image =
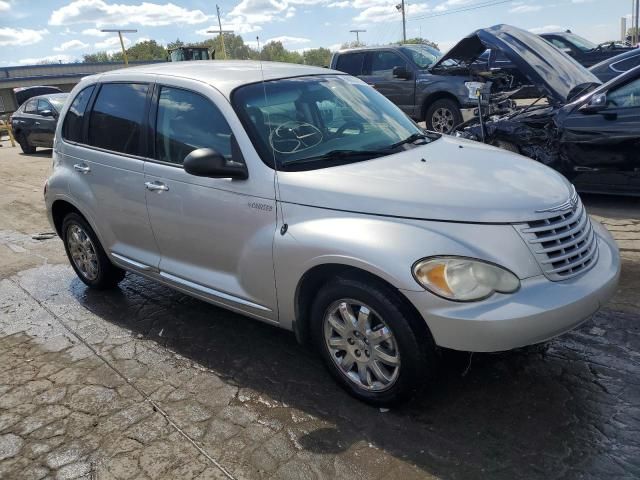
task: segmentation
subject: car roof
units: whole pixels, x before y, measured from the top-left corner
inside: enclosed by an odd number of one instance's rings
[[[34,96],[27,99],[24,103],[26,103],[32,100],[56,98],[66,97],[70,94],[67,92],[59,92],[57,93],[51,93]]]
[[[402,47],[414,45],[419,45],[417,44],[408,44],[406,45],[396,44],[394,45],[372,46],[366,46],[351,48],[342,49],[335,52],[337,54],[353,53],[357,52],[366,51],[370,51],[390,49],[398,49]]]
[[[99,76],[100,81],[117,80],[124,80],[127,75],[142,74],[177,77],[202,81],[215,87],[228,97],[233,90],[240,86],[265,81],[302,76],[335,74],[344,75],[344,73],[326,68],[278,62],[265,62],[246,60],[202,60],[197,61],[171,62],[139,66],[110,71]]]

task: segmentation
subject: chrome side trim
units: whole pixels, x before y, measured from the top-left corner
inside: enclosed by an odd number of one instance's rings
[[[119,254],[112,252],[110,254],[118,260],[127,264],[128,265],[133,267],[137,269],[148,271],[156,271],[158,270],[154,267],[135,261],[129,258]]]
[[[212,296],[256,309],[271,312],[269,308],[229,294],[212,289],[171,274],[161,271],[159,276],[171,281],[208,295]]]

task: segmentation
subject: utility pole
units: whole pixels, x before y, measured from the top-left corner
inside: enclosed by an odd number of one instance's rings
[[[223,38],[224,33],[234,33],[234,30],[222,30],[221,20],[220,7],[216,4],[217,15],[219,26],[219,31],[212,30],[208,30],[207,33],[218,33],[219,35],[224,59],[227,59],[226,48],[225,49],[224,36]]]
[[[636,47],[640,41],[640,0],[636,0],[635,11],[635,35],[632,37],[636,39],[633,46]]]
[[[359,37],[359,33],[362,33],[367,31],[363,29],[354,29],[349,31],[351,32],[349,33],[355,33],[356,35],[356,41],[359,46],[360,44]]]
[[[126,51],[124,44],[122,33],[135,33],[138,31],[134,29],[102,29],[101,32],[109,33],[113,33],[117,32],[118,33],[124,60],[124,64],[128,66],[128,59]]]
[[[401,3],[402,14],[403,34],[403,43],[406,43],[407,38],[406,37],[406,24],[405,5],[405,0],[402,0]]]

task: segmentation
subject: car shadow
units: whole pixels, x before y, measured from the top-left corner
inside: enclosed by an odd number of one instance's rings
[[[360,442],[368,442],[430,474],[445,478],[549,478],[550,472],[565,477],[587,472],[597,478],[616,461],[610,454],[621,440],[609,430],[611,419],[626,399],[615,391],[598,384],[597,368],[608,363],[607,355],[612,355],[602,343],[602,338],[593,338],[588,332],[596,324],[614,328],[614,324],[630,320],[623,315],[604,311],[580,329],[546,345],[495,354],[473,354],[449,351],[441,351],[438,374],[428,388],[411,402],[387,412],[364,404],[350,397],[336,385],[310,347],[299,345],[290,333],[213,306],[129,273],[118,289],[106,292],[89,290],[77,279],[71,283],[71,292],[81,305],[105,320],[156,342],[245,387],[325,420],[334,426],[311,431],[298,440],[303,448],[313,453],[337,454]],[[628,455],[622,447],[617,455]],[[630,361],[620,357],[616,362]]]
[[[616,195],[590,194],[582,193],[580,196],[589,213],[593,215],[599,215],[617,219],[640,219],[640,196],[626,196]]]
[[[29,154],[22,152],[19,153],[20,156],[29,157],[37,157],[48,158],[52,157],[52,154],[53,150],[51,149],[41,149],[32,154]]]

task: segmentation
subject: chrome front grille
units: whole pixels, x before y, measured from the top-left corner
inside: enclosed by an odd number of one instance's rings
[[[587,270],[596,263],[598,253],[596,237],[589,217],[581,201],[577,197],[577,203],[574,210],[570,207],[560,212],[550,212],[547,218],[516,225],[516,228],[529,247],[543,271],[546,277],[553,281],[566,280]]]

